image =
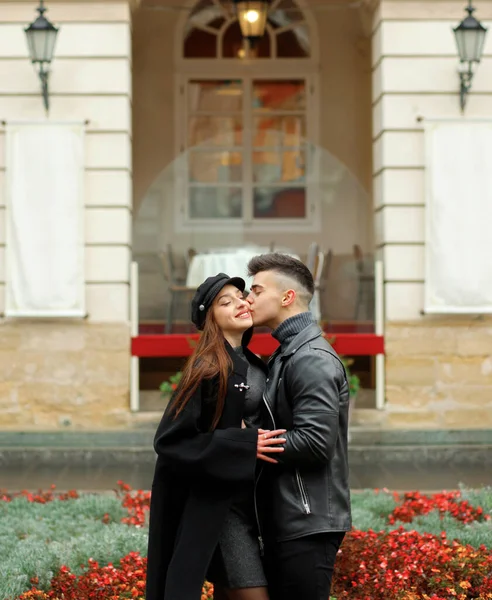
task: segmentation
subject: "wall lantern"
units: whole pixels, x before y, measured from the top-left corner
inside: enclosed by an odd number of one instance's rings
[[[465,10],[469,13],[458,26],[453,29],[455,35],[460,61],[460,67],[459,71],[460,81],[460,105],[463,113],[466,103],[467,95],[470,90],[474,73],[473,69],[474,63],[479,63],[482,57],[487,29],[472,15],[475,9],[472,5],[472,1],[470,0]]]
[[[31,63],[37,68],[39,77],[41,81],[43,100],[46,111],[49,111],[49,96],[48,89],[49,67],[53,57],[54,49],[58,30],[44,15],[46,9],[44,6],[44,1],[40,0],[40,4],[37,9],[39,16],[24,30],[26,34]]]
[[[267,19],[270,0],[233,0],[237,16],[243,37],[249,41],[252,48],[260,38],[264,35]]]

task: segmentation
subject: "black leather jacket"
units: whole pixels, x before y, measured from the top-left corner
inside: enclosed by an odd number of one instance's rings
[[[268,429],[287,429],[285,451],[281,454],[271,455],[280,461],[276,466],[265,462],[257,480],[256,493],[261,516],[261,533],[266,540],[283,541],[322,532],[346,531],[351,529],[351,518],[347,447],[349,392],[345,370],[336,353],[322,335],[320,328],[313,323],[294,337],[284,349],[279,348],[269,361],[270,370],[264,397],[264,426]]]

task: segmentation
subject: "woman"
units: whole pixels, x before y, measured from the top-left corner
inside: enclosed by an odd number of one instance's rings
[[[183,371],[183,377],[166,410],[156,433],[154,447],[158,455],[152,488],[146,600],[199,600],[204,579],[208,577],[215,585],[215,600],[268,600],[257,535],[253,500],[256,460],[276,462],[269,454],[283,451],[284,439],[276,437],[286,430],[266,431],[254,427],[259,410],[265,379],[266,366],[245,346],[251,337],[252,321],[249,308],[243,297],[245,282],[240,278],[231,278],[222,273],[207,279],[197,290],[192,302],[192,321],[203,332],[193,353]]]

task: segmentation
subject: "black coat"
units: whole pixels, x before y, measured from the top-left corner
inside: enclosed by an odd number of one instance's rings
[[[152,487],[149,534],[146,600],[199,600],[208,568],[218,542],[218,538],[233,497],[241,487],[254,482],[257,450],[257,429],[241,429],[245,389],[239,384],[246,384],[247,365],[226,341],[226,346],[234,364],[229,378],[223,414],[216,430],[210,431],[217,399],[217,380],[204,380],[176,420],[169,406],[163,416],[155,437],[154,446],[158,455]],[[246,358],[266,370],[266,365],[245,347]]]

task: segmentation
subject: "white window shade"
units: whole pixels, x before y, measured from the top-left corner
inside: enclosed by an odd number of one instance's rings
[[[492,313],[492,121],[435,121],[426,123],[426,257],[425,312],[434,313]]]
[[[81,317],[85,315],[84,264],[84,212],[83,189],[84,157],[83,146],[84,126],[71,124],[18,123],[9,125],[7,132],[7,260],[6,317]]]

